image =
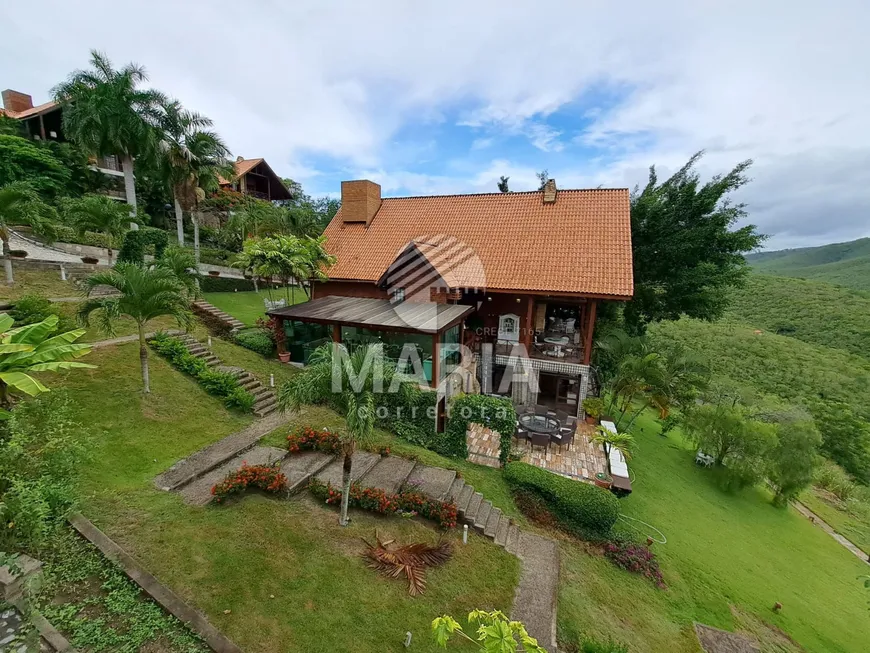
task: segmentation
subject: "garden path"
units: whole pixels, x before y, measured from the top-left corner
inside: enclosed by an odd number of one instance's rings
[[[870,556],[849,540],[838,532],[821,518],[800,502],[796,500],[792,502],[797,511],[818,526],[845,548],[866,563],[870,565]]]

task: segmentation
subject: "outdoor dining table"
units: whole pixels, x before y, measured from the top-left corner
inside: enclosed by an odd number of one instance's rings
[[[547,416],[543,416],[532,414],[526,414],[519,417],[520,424],[529,431],[537,433],[541,433],[551,435],[558,434],[561,426],[560,422],[555,418]]]

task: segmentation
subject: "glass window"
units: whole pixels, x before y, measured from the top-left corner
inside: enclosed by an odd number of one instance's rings
[[[395,288],[392,293],[392,303],[399,303],[405,301],[405,288]]]
[[[441,357],[440,374],[441,380],[460,365],[461,361],[460,334],[460,326],[457,325],[441,333],[440,359]]]
[[[332,325],[311,323],[296,321],[285,321],[286,346],[291,355],[291,360],[307,364],[309,357],[314,350],[332,340]]]

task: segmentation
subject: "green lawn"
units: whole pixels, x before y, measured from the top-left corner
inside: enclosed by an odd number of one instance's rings
[[[15,283],[10,286],[5,283],[5,276],[0,283],[0,300],[14,300],[28,294],[38,293],[50,298],[55,297],[74,297],[80,295],[79,289],[70,281],[61,281],[59,268],[54,270],[27,270],[13,267]]]
[[[723,494],[713,482],[711,471],[693,465],[693,453],[678,434],[662,438],[653,419],[641,418],[633,467],[636,477],[633,494],[621,502],[623,514],[646,521],[665,533],[668,544],[655,546],[669,590],[660,592],[647,581],[614,568],[601,558],[589,557],[577,545],[564,546],[559,618],[560,630],[565,638],[588,629],[603,635],[612,634],[628,643],[632,652],[696,651],[690,632],[692,620],[722,628],[754,630],[766,642],[765,651],[798,651],[775,631],[779,628],[810,652],[865,651],[870,635],[870,617],[867,610],[867,593],[856,579],[869,568],[794,510],[774,509],[767,492],[757,488],[738,495]],[[779,615],[771,610],[777,601],[785,606]]]
[[[155,355],[151,357],[152,395],[142,397],[135,344],[96,350],[89,360],[100,368],[67,375],[61,379],[81,407],[83,417],[97,435],[94,454],[83,479],[83,513],[141,561],[147,569],[204,612],[214,624],[247,651],[306,650],[373,652],[399,650],[407,630],[414,634],[414,651],[436,651],[428,633],[432,618],[444,613],[463,615],[475,607],[509,609],[518,577],[518,560],[475,534],[466,547],[458,541],[453,559],[442,568],[429,572],[429,589],[423,597],[410,598],[403,582],[377,576],[361,559],[362,538],[374,539],[376,529],[385,539],[437,542],[438,531],[425,521],[382,518],[357,512],[349,529],[338,528],[336,512],[305,497],[290,502],[254,495],[222,507],[195,508],[184,505],[178,496],[155,489],[152,478],[180,458],[248,424],[251,418],[226,411],[217,400],[206,395],[192,380],[175,371]],[[448,535],[456,542],[459,532]]]
[[[252,291],[242,292],[228,292],[204,293],[203,298],[208,302],[240,320],[249,326],[253,326],[258,318],[265,318],[265,312],[264,299],[270,298],[269,291],[262,290],[258,293]],[[307,295],[300,288],[290,287],[290,303],[295,304],[307,301]],[[276,300],[285,298],[285,288],[271,289],[272,297]]]

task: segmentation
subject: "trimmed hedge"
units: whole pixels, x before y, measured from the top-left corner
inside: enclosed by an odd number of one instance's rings
[[[275,350],[275,345],[270,335],[261,329],[251,329],[244,331],[240,331],[234,334],[233,339],[236,344],[245,348],[249,349],[266,357],[271,357]]]
[[[230,267],[230,263],[235,259],[236,253],[228,250],[216,248],[200,247],[200,262],[206,264]]]
[[[55,241],[76,244],[91,246],[101,248],[108,248],[110,245],[110,238],[103,233],[89,232],[80,233],[75,229],[67,225],[55,225],[56,235]]]
[[[563,527],[581,536],[590,532],[596,535],[607,535],[619,516],[619,503],[617,498],[610,492],[591,484],[567,478],[526,463],[518,462],[510,462],[504,467],[504,476],[509,486],[514,490],[523,490],[531,492],[541,497]]]
[[[401,439],[437,452],[452,455],[443,448],[443,434],[436,434],[435,412],[437,396],[435,392],[422,389],[414,382],[404,382],[397,393],[386,393],[376,396],[376,418],[379,426],[396,434]]]
[[[200,280],[200,285],[202,292],[223,292],[246,291],[253,291],[254,287],[253,280],[224,277],[215,277],[205,275]]]
[[[153,246],[155,259],[161,258],[168,245],[168,234],[163,230],[151,227],[143,227],[139,229],[126,232],[122,246],[118,255],[118,261],[143,264],[147,247]]]
[[[447,446],[459,456],[467,457],[466,435],[470,423],[480,424],[500,434],[500,461],[504,465],[509,457],[517,419],[516,411],[510,399],[477,394],[462,394],[454,398],[450,404],[449,418],[446,436],[448,441]]]

